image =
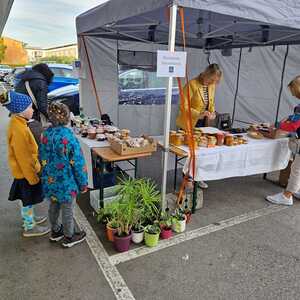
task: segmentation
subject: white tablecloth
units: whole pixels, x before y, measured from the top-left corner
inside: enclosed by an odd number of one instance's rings
[[[108,142],[106,141],[100,142],[86,138],[82,138],[81,136],[77,135],[76,136],[80,143],[83,153],[86,162],[88,174],[88,184],[89,188],[94,188],[93,181],[93,168],[91,152],[92,148],[106,147],[110,146]]]
[[[266,173],[283,169],[287,166],[291,153],[288,146],[288,138],[276,139],[265,139],[257,140],[248,138],[248,144],[228,147],[229,146],[224,146],[212,148],[198,148],[195,153],[196,157],[196,160],[195,181],[207,180],[205,181],[241,176],[246,176]],[[184,166],[184,172],[187,172],[188,166],[188,159]],[[184,151],[189,152],[188,146],[180,146]]]

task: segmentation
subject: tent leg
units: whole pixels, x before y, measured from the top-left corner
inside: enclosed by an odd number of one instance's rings
[[[173,82],[173,78],[169,76],[167,87],[165,100],[164,123],[164,146],[163,165],[162,188],[162,207],[163,211],[167,207],[166,198],[167,172],[168,168],[168,163],[169,141],[170,122],[171,114],[172,94]],[[168,50],[174,52],[175,50],[176,28],[177,9],[177,5],[172,5],[170,8],[170,14],[169,35]]]

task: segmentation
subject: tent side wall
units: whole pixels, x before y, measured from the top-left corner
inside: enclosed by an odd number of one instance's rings
[[[124,41],[118,41],[94,37],[85,37],[87,46],[91,61],[97,87],[104,113],[108,113],[116,124],[122,128],[128,128],[136,135],[143,133],[160,136],[163,132],[164,105],[119,105],[118,68],[118,50],[143,51],[156,53],[157,49],[165,49],[166,46]],[[247,122],[274,122],[275,119],[282,67],[286,46],[277,46],[273,52],[272,47],[256,47],[252,49],[242,49],[242,55],[239,88],[236,107],[235,119]],[[228,112],[232,114],[234,97],[236,86],[238,59],[240,49],[234,49],[232,56],[224,57],[219,50],[211,51],[210,62],[216,62],[220,65],[224,73],[223,79],[217,89],[216,96],[216,108],[218,112]],[[297,101],[289,93],[286,87],[289,81],[298,74],[300,59],[297,54],[300,50],[300,46],[290,46],[283,86],[282,99],[280,109],[279,119],[288,115]],[[80,99],[86,115],[99,117],[97,109],[95,96],[93,91],[84,48],[80,39],[80,57],[82,64],[80,79],[81,83],[81,89]],[[207,56],[202,50],[194,49],[188,49],[189,78],[193,78],[208,65]],[[175,123],[178,105],[172,105],[171,127],[175,129]]]

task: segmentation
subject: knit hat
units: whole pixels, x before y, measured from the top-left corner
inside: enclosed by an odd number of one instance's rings
[[[70,119],[70,111],[67,105],[64,104],[59,102],[54,102],[50,104],[48,110],[48,117],[53,126],[63,126],[68,124]]]
[[[19,93],[12,91],[8,91],[4,89],[3,88],[0,92],[0,100],[3,106],[5,106],[10,112],[15,114],[24,112],[32,103],[32,101],[30,97],[24,94]]]

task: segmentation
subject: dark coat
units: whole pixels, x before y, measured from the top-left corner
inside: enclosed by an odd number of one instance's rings
[[[25,85],[25,81],[29,81],[30,86],[33,93],[36,99],[38,107],[38,109],[36,108],[34,104],[33,105],[34,110],[33,119],[40,121],[40,119],[39,112],[40,112],[48,118],[47,114],[48,102],[47,93],[48,95],[48,84],[47,80],[43,74],[34,70],[28,70],[26,71],[20,75],[20,79],[21,79],[15,88],[15,91],[21,93],[29,95],[28,94]]]

